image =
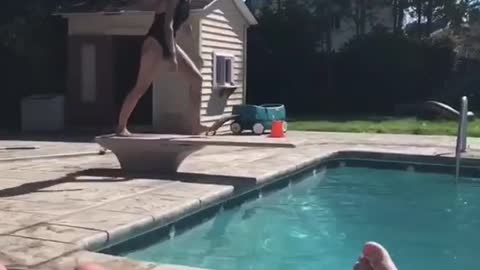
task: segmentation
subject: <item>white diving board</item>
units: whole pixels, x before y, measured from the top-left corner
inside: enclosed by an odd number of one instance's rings
[[[280,138],[273,138],[266,136],[202,136],[188,135],[166,134],[135,134],[128,136],[118,136],[113,134],[99,136],[95,138],[96,142],[103,147],[112,151],[117,158],[123,170],[135,172],[149,172],[172,173],[176,172],[183,160],[193,153],[207,146],[259,147],[290,148],[295,148],[304,141],[296,139],[291,141],[288,137]]]

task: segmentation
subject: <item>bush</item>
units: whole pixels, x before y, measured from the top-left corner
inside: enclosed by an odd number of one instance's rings
[[[315,52],[315,45],[318,35],[314,19],[307,9],[302,6],[296,1],[288,1],[288,8],[275,13],[265,10],[258,26],[250,28],[248,35],[248,61],[247,76],[248,80],[247,101],[252,104],[271,103],[282,103],[288,105],[288,113],[305,111],[305,107],[316,106],[315,100],[318,93],[316,85],[318,78],[319,63],[323,61],[322,56]]]
[[[317,53],[313,49],[315,45],[311,40],[303,40],[284,34],[281,22],[264,24],[250,31],[248,47],[248,103],[280,102],[286,105],[290,113],[308,114],[319,113],[347,114],[360,113],[394,114],[396,104],[417,103],[436,96],[441,90],[451,75],[454,61],[453,43],[449,39],[419,41],[400,35],[394,35],[380,29],[367,35],[352,39],[336,54]],[[307,35],[306,30],[299,31],[293,35]],[[274,37],[272,27],[280,34]]]
[[[394,112],[395,105],[407,103],[421,102],[433,96],[438,89],[442,88],[450,76],[452,69],[454,58],[453,50],[449,43],[444,41],[434,42],[427,40],[418,41],[399,35],[395,35],[385,32],[374,32],[368,35],[354,39],[347,43],[337,55],[335,63],[335,89],[336,95],[335,104],[341,104],[340,110],[349,112],[380,113],[386,114]]]

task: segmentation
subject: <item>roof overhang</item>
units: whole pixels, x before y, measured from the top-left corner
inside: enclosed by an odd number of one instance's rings
[[[235,5],[238,9],[242,15],[250,25],[256,25],[259,23],[258,22],[255,17],[249,9],[248,7],[243,0],[231,0]],[[219,1],[223,1],[221,0],[214,0],[203,8],[204,10],[211,6],[216,2]]]
[[[52,15],[58,16],[65,17],[63,18],[79,17],[95,15],[102,16],[150,16],[155,14],[155,12],[153,11],[125,11],[121,12],[57,12]],[[203,10],[204,9],[195,9],[190,11],[192,15],[196,15],[200,14]]]
[[[118,15],[127,16],[131,15],[136,16],[150,16],[154,14],[154,11],[121,11],[117,12],[57,12],[52,15],[68,18],[79,17],[96,15],[101,16],[120,16]],[[256,25],[259,23],[254,16],[250,11],[246,5],[243,0],[231,0],[245,19],[250,25]],[[192,9],[191,12],[192,16],[198,15],[205,11],[209,7],[218,1],[226,1],[224,0],[214,0],[207,5],[201,9]]]
[[[251,25],[257,25],[258,23],[257,19],[255,17],[250,10],[243,0],[233,0],[242,14],[246,19],[249,23]]]

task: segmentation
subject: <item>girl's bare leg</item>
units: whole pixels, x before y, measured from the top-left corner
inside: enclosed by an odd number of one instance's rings
[[[161,47],[156,40],[150,37],[147,37],[144,42],[142,48],[140,64],[136,84],[126,97],[124,101],[119,116],[116,134],[125,136],[130,134],[127,128],[127,124],[130,116],[139,100],[146,92],[153,81],[161,65],[163,60],[161,52]]]
[[[203,78],[200,71],[195,64],[185,52],[177,44],[177,57],[179,65],[179,71],[185,74],[190,85],[190,101],[192,108],[193,115],[190,117],[191,125],[193,128],[193,134],[199,134],[208,131],[208,127],[201,124],[200,110],[201,108],[201,94]]]

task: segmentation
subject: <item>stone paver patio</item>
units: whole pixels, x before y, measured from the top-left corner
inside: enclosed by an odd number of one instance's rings
[[[40,141],[33,141],[9,140],[0,142],[0,161],[10,161],[23,160],[42,157],[62,157],[97,154],[101,148],[101,147],[96,144],[85,142],[62,142]]]
[[[429,136],[288,132],[289,139],[301,142],[296,148],[258,148],[219,146],[209,146],[188,157],[181,166],[178,175],[130,175],[121,170],[113,154],[95,155],[99,148],[95,143],[36,143],[45,146],[35,150],[19,150],[15,153],[4,151],[0,157],[0,208],[0,260],[8,264],[22,265],[41,270],[72,269],[77,262],[98,262],[112,269],[133,270],[194,269],[182,266],[157,265],[96,253],[98,249],[123,240],[133,235],[167,224],[252,188],[268,183],[280,176],[321,160],[339,151],[367,151],[413,155],[436,156],[452,156],[455,148],[455,137]],[[480,158],[480,140],[470,138],[468,157],[473,159]],[[22,142],[2,141],[0,146],[5,147],[12,145],[19,146],[23,144],[35,145],[36,142]],[[61,153],[79,153],[67,157]],[[37,151],[34,156],[27,151]]]

